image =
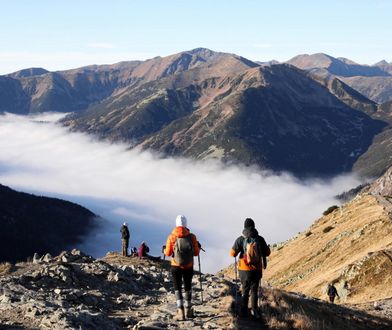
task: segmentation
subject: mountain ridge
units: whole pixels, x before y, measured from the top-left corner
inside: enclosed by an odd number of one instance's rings
[[[81,237],[87,234],[96,224],[93,220],[95,214],[80,205],[59,199],[40,196],[19,192],[0,184],[0,221],[2,229],[0,232],[0,261],[12,261],[12,262],[24,260],[35,252],[56,254],[69,246],[80,242]]]

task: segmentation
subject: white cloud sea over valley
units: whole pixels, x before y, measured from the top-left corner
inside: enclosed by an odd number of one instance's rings
[[[234,166],[225,166],[217,162],[197,162],[185,159],[164,158],[148,151],[129,150],[127,145],[102,142],[82,133],[73,133],[55,122],[63,115],[51,114],[29,117],[6,114],[0,116],[0,183],[22,191],[63,198],[83,205],[102,217],[102,225],[88,236],[82,245],[84,251],[96,257],[103,256],[107,251],[120,250],[120,225],[125,219],[129,224],[131,235],[131,246],[138,246],[143,239],[151,246],[153,255],[160,255],[160,249],[174,225],[176,214],[183,214],[187,217],[190,230],[196,234],[206,251],[201,256],[203,271],[215,272],[233,262],[228,253],[236,237],[241,234],[244,218],[250,217],[254,218],[258,231],[270,244],[287,239],[304,229],[320,216],[325,209],[336,202],[334,196],[359,184],[359,180],[351,175],[340,176],[326,180],[319,179],[300,181],[287,174],[276,175],[249,168]]]

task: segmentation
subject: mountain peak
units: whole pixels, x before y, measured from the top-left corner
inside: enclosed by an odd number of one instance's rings
[[[372,65],[375,66],[386,66],[391,64],[389,63],[384,59]]]
[[[328,70],[328,72],[337,76],[345,77],[362,76],[370,77],[377,76],[388,76],[389,74],[378,67],[365,65],[361,65],[349,59],[341,57],[337,58],[331,56],[323,53],[317,53],[311,55],[305,54],[296,56],[286,62],[299,68],[305,70],[320,69],[324,69]]]
[[[28,68],[17,71],[10,74],[7,76],[10,76],[14,78],[21,78],[33,76],[37,76],[42,75],[49,72],[49,71],[43,68],[37,67],[31,67],[33,68]]]
[[[211,56],[216,54],[217,52],[214,51],[207,48],[200,47],[193,49],[184,52],[189,53],[193,55],[200,55]]]

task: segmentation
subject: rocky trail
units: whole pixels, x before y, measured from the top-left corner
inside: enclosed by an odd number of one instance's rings
[[[202,275],[203,293],[203,304],[201,304],[201,296],[199,274],[194,274],[193,297],[195,318],[180,322],[173,321],[173,317],[176,311],[174,294],[172,288],[169,271],[170,267],[168,261],[152,261],[135,257],[123,257],[115,253],[108,253],[103,259],[95,259],[76,250],[61,253],[57,258],[46,255],[40,258],[36,257],[32,262],[19,263],[15,265],[7,264],[0,265],[0,329],[341,329],[386,329],[392,325],[392,318],[382,314],[371,314],[365,311],[326,303],[320,300],[278,290],[265,285],[260,303],[263,316],[262,320],[235,317],[234,306],[236,283],[224,273]]]

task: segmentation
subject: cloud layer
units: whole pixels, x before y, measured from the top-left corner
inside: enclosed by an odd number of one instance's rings
[[[97,141],[91,137],[78,133],[71,133],[54,122],[60,115],[46,115],[38,117],[23,117],[7,114],[0,117],[0,183],[22,190],[51,196],[62,197],[84,205],[103,217],[102,226],[88,237],[83,246],[87,252],[100,257],[110,250],[120,250],[119,235],[120,224],[125,220],[129,221],[131,232],[131,245],[137,246],[142,239],[151,245],[153,254],[158,255],[162,244],[174,226],[177,213],[187,215],[190,229],[197,235],[207,252],[201,256],[204,270],[216,271],[230,264],[229,251],[236,237],[241,234],[244,219],[249,216],[254,219],[259,231],[268,243],[282,241],[303,230],[317,218],[328,207],[336,202],[333,196],[358,184],[359,180],[352,176],[341,176],[327,180],[315,180],[299,181],[287,174],[275,175],[252,169],[233,166],[228,167],[216,162],[196,162],[184,159],[162,158],[152,153],[135,150],[127,150],[128,146],[123,144],[115,145]]]

